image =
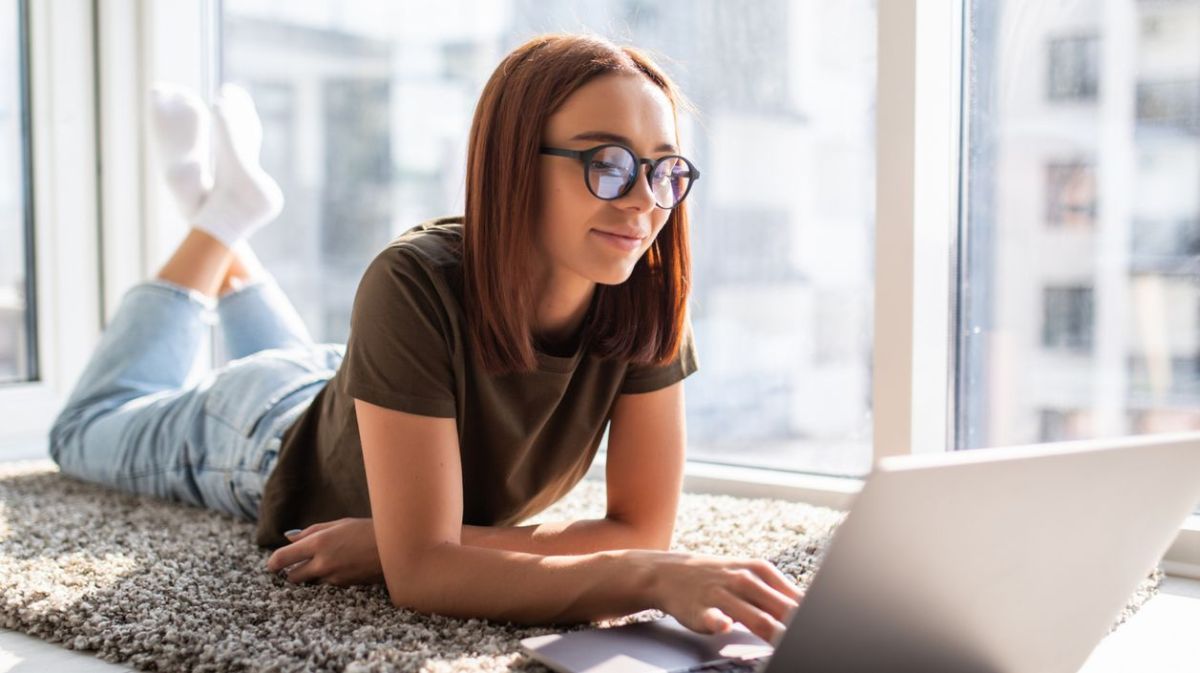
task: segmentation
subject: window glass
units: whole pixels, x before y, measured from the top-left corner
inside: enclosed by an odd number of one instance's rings
[[[27,135],[25,121],[27,105],[24,93],[23,8],[17,0],[0,0],[0,384],[27,381],[35,377],[34,360],[34,324],[31,269],[32,246],[27,194],[29,184]]]
[[[959,445],[964,448],[1200,429],[1200,19],[1200,1],[1084,1],[1052,4],[1038,0],[973,0],[970,7],[968,186],[962,302]]]
[[[280,220],[255,234],[252,242],[321,341],[344,342],[354,290],[366,264],[390,237],[427,218],[462,211],[467,134],[477,98],[492,70],[508,51],[539,32],[589,31],[651,50],[702,112],[681,121],[684,150],[705,176],[691,193],[693,273],[692,317],[702,369],[686,382],[690,458],[834,474],[862,475],[870,466],[874,192],[875,1],[695,0],[687,2],[482,0],[381,2],[225,0],[222,21],[223,78],[248,87],[264,119],[264,164],[279,181],[288,200]]]

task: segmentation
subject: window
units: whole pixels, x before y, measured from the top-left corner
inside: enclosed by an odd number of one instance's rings
[[[1063,349],[1087,353],[1092,350],[1093,316],[1093,289],[1089,287],[1049,287],[1044,290],[1042,345],[1049,349]]]
[[[1097,95],[1099,81],[1098,77],[1099,65],[1099,41],[1096,36],[1081,37],[1051,38],[1048,42],[1048,98],[1053,101],[1081,101],[1094,100]]]
[[[0,384],[29,381],[37,377],[35,338],[36,321],[33,280],[32,219],[30,207],[30,149],[28,141],[28,102],[26,83],[24,6],[16,0],[0,0]]]
[[[1092,229],[1096,208],[1096,200],[1094,166],[1087,162],[1052,162],[1046,165],[1046,222],[1051,227],[1078,229]]]
[[[1186,80],[1147,81],[1138,83],[1136,102],[1136,113],[1139,121],[1148,128],[1160,125],[1195,134],[1200,133],[1200,79],[1188,79]]]
[[[490,72],[505,53],[535,33],[556,30],[591,31],[651,49],[702,112],[699,119],[681,119],[683,143],[707,177],[692,195],[694,282],[692,313],[702,370],[687,381],[690,458],[707,461],[856,476],[868,471],[872,456],[871,373],[874,199],[875,2],[767,1],[752,6],[711,0],[685,3],[610,2],[451,1],[430,8],[420,3],[279,3],[225,0],[221,20],[222,78],[248,87],[264,118],[264,168],[279,180],[288,201],[279,221],[255,234],[251,242],[293,300],[318,340],[345,341],[354,291],[365,265],[390,237],[427,218],[462,211],[466,141],[476,100]],[[745,167],[786,165],[789,170],[748,171]]]
[[[969,6],[966,171],[960,298],[957,446],[968,448],[1057,440],[1200,429],[1200,234],[1200,138],[1195,121],[1200,62],[1200,3],[1130,2],[1117,14],[1100,0],[1049,6],[1036,0],[973,0]],[[1037,70],[1027,44],[1049,44],[1048,97],[1026,74]],[[1060,227],[1085,227],[1088,236],[1063,236]],[[1090,100],[1087,106],[1060,105],[1071,101]]]

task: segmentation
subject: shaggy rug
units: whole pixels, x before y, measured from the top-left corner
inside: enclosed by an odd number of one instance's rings
[[[50,461],[0,464],[0,625],[132,667],[152,671],[548,671],[519,650],[520,638],[587,628],[587,624],[555,627],[528,627],[479,619],[463,620],[393,608],[382,586],[342,588],[318,585],[295,586],[263,569],[268,552],[252,544],[253,525],[207,510],[117,492],[62,476]],[[721,555],[756,556],[770,560],[802,587],[806,587],[842,514],[833,510],[771,499],[689,494],[682,496],[673,549]],[[560,502],[525,523],[604,516],[604,483],[585,480]],[[1157,568],[1144,581],[1113,627],[1121,623],[1157,591],[1162,574]],[[662,617],[660,611],[649,610],[596,624],[610,626]]]

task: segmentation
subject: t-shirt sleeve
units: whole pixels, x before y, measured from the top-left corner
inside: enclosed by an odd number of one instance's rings
[[[698,359],[691,322],[689,318],[685,323],[684,333],[677,356],[666,364],[656,366],[631,364],[627,368],[619,393],[644,393],[663,388],[680,381],[698,370]]]
[[[358,286],[353,303],[345,354],[337,376],[343,393],[379,406],[421,415],[444,417],[456,417],[454,377],[448,314],[427,272],[410,253],[390,246],[377,255],[367,267]]]

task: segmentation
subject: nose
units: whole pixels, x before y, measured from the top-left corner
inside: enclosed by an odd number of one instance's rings
[[[640,212],[650,211],[656,207],[656,200],[650,185],[649,174],[650,166],[646,164],[638,164],[637,175],[628,192],[620,200],[623,207],[633,208]]]

